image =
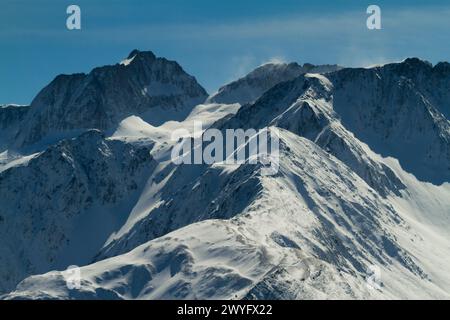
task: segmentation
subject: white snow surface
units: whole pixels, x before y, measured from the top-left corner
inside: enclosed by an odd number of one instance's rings
[[[229,220],[208,220],[191,224],[141,245],[126,253],[81,268],[82,285],[80,290],[69,290],[65,285],[64,272],[52,272],[26,279],[5,298],[62,299],[224,299],[247,298],[304,299],[332,299],[355,298],[363,299],[436,298],[449,298],[449,278],[445,270],[450,252],[446,240],[447,234],[432,226],[433,221],[422,214],[422,222],[415,217],[421,211],[393,210],[390,204],[394,203],[400,208],[401,200],[412,205],[410,201],[394,198],[389,201],[382,199],[362,180],[334,157],[329,157],[310,141],[280,129],[282,141],[290,155],[282,165],[280,177],[259,177],[262,189],[257,197],[238,215]],[[381,266],[382,286],[380,290],[367,287],[365,268],[373,264]],[[428,205],[443,213],[448,202],[438,194],[431,200],[444,202]],[[444,196],[448,195],[449,185],[436,187]],[[347,208],[347,212],[335,209],[352,203],[354,207]],[[411,188],[423,188],[420,182],[412,181]],[[332,188],[338,188],[331,194],[322,193]],[[293,170],[295,163],[302,165]]]

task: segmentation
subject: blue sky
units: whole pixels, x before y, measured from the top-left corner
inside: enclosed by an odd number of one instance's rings
[[[450,60],[450,1],[363,1],[341,0],[328,1],[274,0],[226,0],[150,0],[70,0],[0,0],[0,103],[13,103],[28,104],[38,92],[59,73],[89,72],[93,67],[120,62],[132,49],[151,50],[157,55],[177,61],[211,93],[221,85],[243,75],[264,62],[275,60],[320,63],[336,63],[347,66],[363,66],[400,60],[410,56],[416,56],[434,62]],[[66,27],[66,7],[71,4],[80,5],[82,12],[82,31],[68,31]],[[367,30],[366,25],[366,10],[369,4],[378,4],[382,11],[382,30]]]

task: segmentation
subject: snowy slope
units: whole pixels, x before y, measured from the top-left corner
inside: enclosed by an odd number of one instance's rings
[[[123,223],[124,215],[132,207],[134,198],[138,196],[146,175],[155,167],[156,163],[151,156],[149,147],[137,147],[118,141],[106,140],[99,131],[93,130],[87,132],[75,139],[63,141],[40,153],[9,163],[0,173],[0,292],[11,290],[18,282],[28,275],[47,271],[53,268],[64,267],[72,263],[79,264],[88,263],[113,231]]]
[[[155,114],[152,121],[151,112],[133,113],[110,126],[105,136],[98,131],[90,131],[75,139],[66,140],[41,152],[11,161],[9,154],[0,154],[0,203],[0,229],[5,239],[0,257],[8,261],[0,271],[0,292],[7,292],[29,274],[46,273],[25,279],[6,298],[108,298],[129,299],[207,298],[243,299],[374,298],[450,298],[450,278],[448,270],[450,251],[450,135],[448,115],[450,70],[445,62],[434,66],[417,59],[408,59],[403,62],[366,69],[345,69],[325,74],[302,72],[287,79],[277,68],[266,67],[238,81],[239,85],[224,91],[236,104],[206,104],[189,107],[189,112],[181,117],[157,107],[151,109]],[[275,176],[261,176],[260,165],[173,165],[168,157],[175,142],[170,140],[171,133],[181,127],[191,132],[194,120],[219,129],[269,127],[280,134],[281,147],[280,170]],[[81,290],[67,290],[63,273],[48,270],[61,270],[70,264],[83,265]],[[381,269],[381,287],[373,290],[367,286],[368,271],[373,265]],[[157,83],[147,88],[154,92],[177,91],[174,87]],[[119,66],[127,68],[136,64],[136,55],[132,55]],[[242,85],[251,87],[251,97],[238,90]],[[259,74],[264,81],[246,81]],[[95,228],[106,221],[110,223],[99,231]],[[172,121],[163,121],[161,111]],[[38,181],[37,188],[26,181]],[[14,242],[20,250],[11,250]]]
[[[0,248],[4,255],[0,259],[6,262],[0,270],[0,293],[9,290],[27,275],[75,264],[84,264],[91,261],[111,235],[122,227],[131,211],[141,197],[142,189],[158,163],[153,158],[152,152],[157,156],[169,147],[171,132],[179,127],[191,128],[194,121],[201,120],[207,125],[224,116],[235,113],[240,105],[197,105],[183,122],[171,121],[155,128],[134,115],[121,122],[112,136],[108,139],[98,130],[88,131],[73,139],[67,139],[41,152],[15,158],[5,155],[4,163],[0,163],[0,214],[2,237]],[[18,243],[23,250],[18,252],[14,249]],[[32,246],[26,244],[34,239]],[[22,212],[19,216],[14,212]]]

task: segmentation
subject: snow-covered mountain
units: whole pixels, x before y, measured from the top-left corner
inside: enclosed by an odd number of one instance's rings
[[[300,72],[298,66],[284,65],[283,70],[266,66],[235,82],[251,87],[253,96],[226,94],[239,100],[212,100],[190,109],[190,115],[162,123],[153,123],[137,112],[106,131],[91,130],[71,139],[65,139],[38,152],[0,163],[0,260],[0,291],[5,299],[188,299],[213,299],[410,298],[450,298],[449,258],[450,254],[450,123],[448,116],[450,70],[447,63],[432,65],[418,59],[408,59],[403,62],[367,69],[345,69],[322,73]],[[280,166],[277,175],[263,176],[261,164],[174,165],[169,159],[174,142],[170,140],[170,133],[181,127],[191,131],[194,121],[200,121],[219,130],[269,127],[280,138]],[[64,272],[60,271],[73,264],[81,265],[81,288],[67,289]],[[375,288],[368,281],[374,266],[381,276]],[[121,64],[127,68],[136,60],[131,56]],[[248,81],[256,75],[263,81]],[[219,102],[237,102],[229,105]]]
[[[28,112],[30,108],[29,106],[17,105],[0,105],[0,153],[6,150],[9,144],[11,139],[16,135],[19,128],[19,125],[25,117]]]
[[[440,184],[450,180],[450,124],[445,115],[448,110],[448,101],[444,97],[448,98],[450,83],[450,74],[449,69],[443,69],[441,64],[434,67],[428,63],[417,59],[407,59],[403,63],[388,65],[384,67],[364,70],[345,70],[330,77],[336,88],[334,95],[334,108],[342,119],[342,123],[360,139],[370,145],[374,151],[384,156],[392,156],[398,159],[405,170],[412,173],[421,180]],[[352,90],[367,93],[357,95],[351,94]],[[442,80],[436,82],[437,77]]]
[[[292,63],[267,63],[257,68],[245,76],[222,87],[213,95],[208,99],[210,102],[231,104],[234,103],[239,103],[242,105],[256,101],[262,94],[277,84],[286,81],[291,80],[305,73],[326,73],[335,71],[342,68],[336,65],[319,65],[317,66],[307,63],[302,66],[294,62]]]
[[[189,75],[175,62],[162,58],[158,58],[151,52],[141,52],[137,50],[133,50],[126,59],[119,64],[95,68],[88,74],[59,75],[37,95],[31,104],[30,110],[16,137],[14,145],[19,147],[34,143],[44,138],[48,138],[52,141],[56,140],[55,135],[81,129],[109,129],[130,115],[141,115],[148,122],[152,124],[160,124],[169,120],[179,120],[184,118],[189,114],[193,107],[206,99],[207,93],[197,82],[194,77]]]

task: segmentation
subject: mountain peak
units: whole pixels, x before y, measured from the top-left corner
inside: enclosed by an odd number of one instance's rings
[[[402,62],[385,65],[386,70],[392,70],[409,78],[414,78],[425,71],[427,73],[432,71],[433,67],[432,63],[429,62],[416,57],[412,57],[404,60]]]
[[[185,72],[178,63],[162,58],[158,58],[150,51],[140,51],[135,49],[120,64],[97,67],[87,74],[60,75],[39,93],[32,103],[26,126],[20,128],[16,141],[18,147],[31,144],[54,132],[64,132],[73,130],[94,128],[105,130],[117,124],[126,117],[133,114],[138,115],[147,114],[152,125],[158,125],[167,120],[183,120],[196,104],[204,102],[207,96],[206,92],[198,83],[195,78]]]
[[[156,55],[151,51],[141,51],[137,49],[135,49],[131,51],[127,58],[127,59],[131,59],[137,56],[141,57],[145,57],[153,59],[156,59]]]
[[[135,49],[131,51],[127,58],[128,59],[130,59],[134,57],[140,53],[141,52],[137,49]]]
[[[136,60],[143,61],[146,62],[144,63],[151,62],[157,59],[156,55],[151,51],[140,51],[136,49],[135,49],[130,52],[130,53],[127,58],[121,61],[119,65],[127,66],[131,64],[131,63]]]
[[[447,75],[450,74],[450,63],[446,62],[438,62],[434,67],[434,71],[442,73]]]

